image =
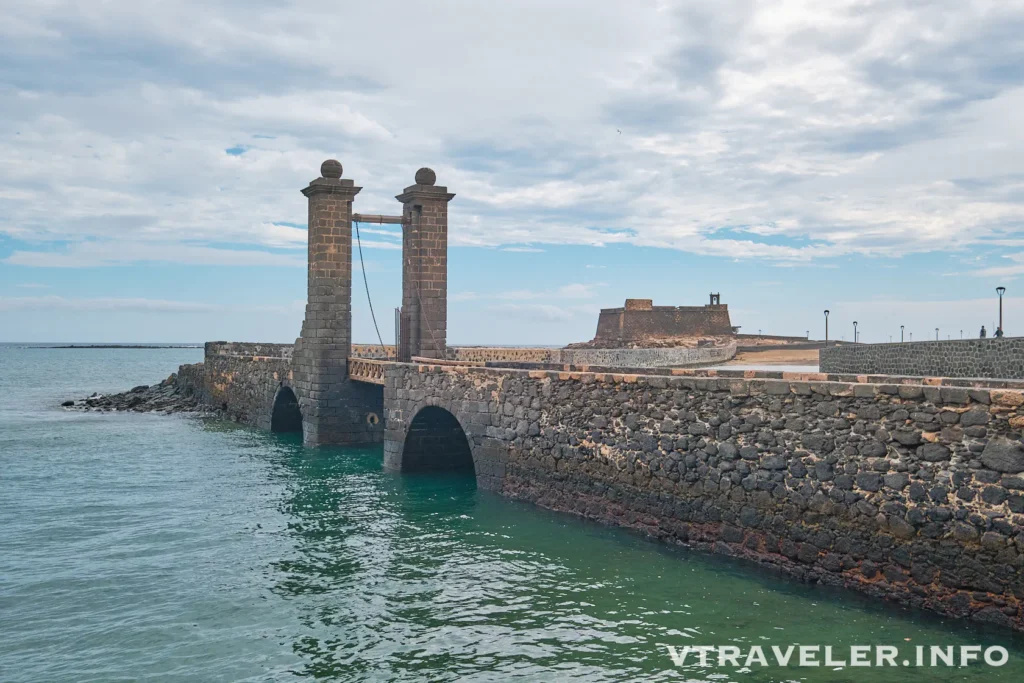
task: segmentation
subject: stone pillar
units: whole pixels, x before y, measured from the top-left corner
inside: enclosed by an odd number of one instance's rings
[[[363,385],[357,386],[348,379],[347,362],[351,349],[352,205],[354,197],[362,188],[354,186],[353,180],[342,179],[342,166],[337,160],[326,160],[321,167],[321,175],[301,191],[308,199],[308,245],[307,302],[300,338],[296,342],[293,358],[293,383],[303,421],[303,436],[305,445],[361,443],[375,440],[367,416],[374,403]]]
[[[447,243],[448,231],[447,204],[455,195],[447,191],[447,187],[435,185],[436,175],[430,168],[420,168],[415,175],[415,184],[408,187],[395,198],[403,203],[403,292],[401,325],[400,360],[407,360],[412,356],[444,359],[446,352],[447,310]]]

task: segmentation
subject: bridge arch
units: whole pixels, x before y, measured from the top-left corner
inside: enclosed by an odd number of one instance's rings
[[[435,405],[428,405],[423,407],[416,413],[405,432],[400,459],[401,464],[399,469],[403,472],[456,472],[475,473],[475,468],[471,440],[454,414],[446,409]]]
[[[303,421],[297,397],[289,386],[281,385],[274,398],[271,416],[271,432],[303,432]]]

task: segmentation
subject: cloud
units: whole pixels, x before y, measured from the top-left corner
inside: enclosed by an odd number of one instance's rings
[[[43,312],[66,311],[120,311],[178,313],[215,313],[229,311],[235,312],[282,313],[288,314],[304,310],[304,302],[294,302],[289,305],[241,306],[195,302],[140,298],[118,298],[110,297],[88,298],[68,298],[60,296],[42,296],[38,297],[0,297],[0,311],[39,311]]]
[[[51,287],[45,284],[33,283],[22,283],[15,286],[19,288],[30,289],[43,289]]]
[[[550,291],[522,290],[513,290],[499,293],[493,296],[498,299],[513,300],[554,299],[587,299],[595,296],[594,289],[598,284],[571,283]]]
[[[1003,255],[1003,258],[1011,261],[1013,265],[997,266],[993,266],[977,270],[973,274],[979,277],[1006,277],[1013,278],[1024,273],[1024,253],[1020,252],[1016,253]]]
[[[597,308],[564,306],[544,303],[503,303],[489,306],[488,310],[492,312],[533,321],[550,322],[561,322],[584,315],[595,316],[597,312]]]
[[[444,13],[391,0],[345,6],[304,4],[240,12],[238,3],[108,1],[100,5],[58,0],[5,7],[3,27],[6,73],[0,124],[9,134],[0,139],[0,233],[17,241],[8,262],[29,266],[83,266],[145,261],[294,266],[304,241],[305,201],[299,194],[326,157],[338,157],[362,191],[355,202],[360,212],[398,213],[395,197],[424,163],[457,195],[450,208],[451,244],[525,251],[560,245],[634,244],[731,259],[763,259],[786,265],[828,262],[855,253],[881,258],[937,251],[960,252],[1014,239],[1024,228],[1024,131],[1016,120],[1024,105],[1024,3],[938,0],[881,3],[731,0],[705,5],[672,2],[638,3],[625,13],[615,0],[512,4],[444,0]],[[995,276],[1018,274],[1014,264],[993,266]],[[364,243],[369,248],[397,248],[382,240]],[[522,51],[522,35],[531,35],[532,50]]]
[[[75,268],[132,264],[137,263],[169,263],[232,266],[269,266],[306,267],[306,255],[284,254],[255,250],[232,249],[185,245],[171,242],[135,242],[119,243],[111,240],[73,243],[62,249],[43,251],[30,251],[16,250],[1,262],[12,265],[59,268]]]

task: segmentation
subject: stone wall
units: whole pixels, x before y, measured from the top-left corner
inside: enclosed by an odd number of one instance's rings
[[[920,375],[965,377],[1024,378],[1024,338],[989,338],[980,339],[880,344],[849,344],[825,348],[820,351],[820,368],[826,372],[873,373],[896,375]]]
[[[1024,420],[1024,391],[904,384],[779,380],[707,376],[650,376],[395,365],[386,370],[385,465],[402,469],[402,444],[410,422],[427,405],[451,411],[467,434],[481,486],[536,504],[639,530],[656,537],[770,565],[804,580],[844,586],[910,605],[1024,630],[1024,453],[1020,441]]]
[[[270,430],[275,395],[281,386],[292,386],[291,345],[211,342],[206,344],[204,361],[201,365],[203,374],[201,397],[204,402],[224,410],[231,419],[262,429]],[[179,374],[186,368],[195,366],[181,366]]]
[[[175,382],[188,395],[196,395],[203,403],[224,411],[230,419],[265,430],[270,430],[275,398],[281,387],[287,387],[295,391],[292,364],[292,345],[230,342],[208,342],[205,346],[204,363],[179,366]],[[347,389],[355,398],[351,403],[356,423],[349,430],[360,430],[364,435],[364,443],[380,442],[383,435],[383,393],[380,387],[362,383],[346,382]]]
[[[707,365],[724,362],[734,357],[736,352],[735,344],[721,347],[643,349],[564,349],[549,347],[447,347],[447,360],[477,363],[502,364],[546,363],[628,368],[642,368],[694,366]],[[352,357],[376,359],[394,359],[394,345],[384,346],[387,355],[383,354],[380,345],[358,344],[352,346]]]
[[[543,347],[528,347],[524,348],[510,347],[450,347],[448,356],[450,360],[474,362],[560,362],[560,349]]]
[[[194,397],[201,402],[205,403],[209,403],[205,388],[205,368],[204,363],[197,363],[193,364],[181,365],[175,374],[174,379],[176,388],[184,395],[190,397]]]
[[[736,355],[736,344],[720,347],[625,349],[561,349],[558,362],[579,366],[593,366],[635,368],[651,368],[677,366],[711,365],[728,361]]]

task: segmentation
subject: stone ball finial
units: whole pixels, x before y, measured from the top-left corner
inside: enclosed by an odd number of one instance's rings
[[[436,174],[432,169],[425,167],[418,169],[415,175],[415,184],[433,186],[436,182]]]
[[[328,159],[322,163],[320,170],[322,177],[336,179],[341,178],[343,171],[343,167],[339,161],[332,159]]]

